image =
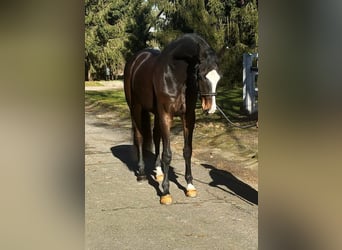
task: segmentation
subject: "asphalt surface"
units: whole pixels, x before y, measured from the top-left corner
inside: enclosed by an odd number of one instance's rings
[[[195,158],[192,159],[194,183],[199,195],[195,198],[185,197],[184,162],[181,152],[173,152],[171,174],[170,191],[173,198],[173,205],[160,205],[161,185],[154,180],[152,154],[148,154],[146,159],[149,176],[147,181],[137,182],[135,174],[136,164],[136,156],[131,140],[130,122],[117,121],[111,126],[103,122],[100,117],[88,110],[85,116],[85,138],[86,148],[85,157],[86,227],[86,249],[150,249],[258,249],[258,212],[257,191],[232,175],[226,175],[214,167]]]

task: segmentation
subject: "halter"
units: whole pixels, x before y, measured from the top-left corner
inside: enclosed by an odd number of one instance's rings
[[[218,94],[215,92],[209,93],[205,93],[201,92],[199,85],[199,83],[197,80],[196,83],[199,95],[202,96],[206,97],[207,96],[211,96],[209,97],[215,96]],[[197,77],[203,81],[204,82],[209,80],[208,78],[204,77],[200,74],[199,73],[197,69]]]
[[[197,79],[199,80],[198,82],[197,80],[196,83],[199,95],[204,97],[211,96],[209,97],[216,96],[217,94],[216,92],[208,93],[210,92],[206,93],[201,92],[200,85],[199,87],[199,82],[200,81],[204,82],[211,82],[212,78],[212,71],[216,71],[214,72],[217,76],[217,72],[215,68],[213,67],[209,67],[211,68],[210,72],[208,67],[204,67],[208,69],[205,70],[208,71],[204,77],[203,74],[205,73],[201,72],[200,71],[200,65],[197,65],[197,67],[195,67]],[[216,90],[216,86],[217,82],[220,78],[214,83],[215,85],[214,90]],[[209,79],[207,76],[210,74]],[[213,84],[212,82],[211,84]],[[215,78],[215,75],[214,76]],[[215,82],[215,79],[214,80]]]
[[[205,93],[201,92],[199,86],[198,81],[196,81],[197,88],[199,96],[215,96],[218,94],[216,92],[212,93]],[[201,79],[202,78],[203,80],[203,77],[199,75]]]
[[[215,93],[203,93],[199,91],[199,95],[202,96],[216,96],[217,95],[216,91]]]

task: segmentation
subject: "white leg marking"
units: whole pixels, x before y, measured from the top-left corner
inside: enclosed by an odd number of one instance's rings
[[[196,190],[196,188],[191,184],[187,184],[187,190]]]
[[[206,78],[210,81],[211,85],[211,90],[214,94],[216,91],[217,84],[220,79],[220,75],[218,74],[216,70],[211,70],[208,74],[207,72]],[[214,95],[212,98],[212,105],[208,113],[214,113],[216,110],[216,99]]]
[[[162,170],[160,166],[159,166],[157,167],[156,168],[156,176],[163,175],[163,174]]]

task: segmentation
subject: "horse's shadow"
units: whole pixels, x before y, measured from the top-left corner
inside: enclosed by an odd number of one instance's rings
[[[217,169],[214,167],[210,165],[206,164],[200,164],[205,168],[210,169],[209,173],[212,179],[212,182],[208,185],[218,188],[238,197],[241,198],[246,201],[253,204],[258,205],[258,191],[257,191],[250,186],[236,178],[236,177],[229,172],[222,170]],[[229,190],[220,187],[220,185],[222,185],[226,186]],[[228,191],[231,190],[232,192]]]
[[[138,163],[136,147],[133,145],[119,145],[111,148],[111,153],[112,151],[113,156],[117,158],[123,162],[129,170],[133,172],[136,177],[138,176],[138,167],[137,163]],[[151,152],[147,150],[143,152],[144,158],[145,167],[145,171],[148,183],[153,187],[154,187],[158,196],[162,196],[162,192],[159,186],[159,182],[155,180],[154,166],[155,156],[156,155]],[[169,180],[177,185],[177,187],[185,193],[186,193],[186,188],[179,183],[177,179],[178,177],[174,170],[175,169],[170,165],[169,172]]]

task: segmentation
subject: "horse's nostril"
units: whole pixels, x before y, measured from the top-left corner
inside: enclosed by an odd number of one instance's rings
[[[211,109],[212,103],[212,97],[208,96],[202,96],[201,99],[202,108],[204,111],[209,110]]]

